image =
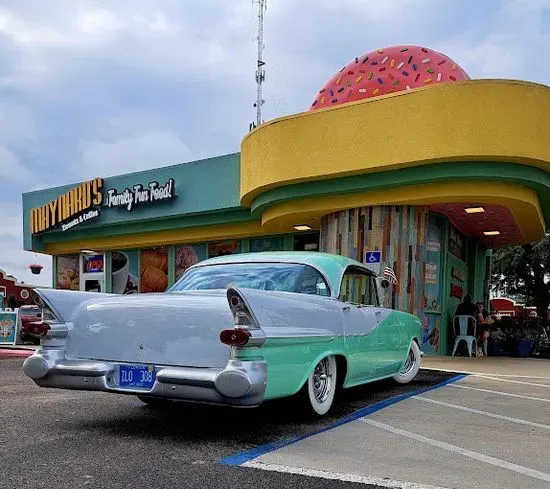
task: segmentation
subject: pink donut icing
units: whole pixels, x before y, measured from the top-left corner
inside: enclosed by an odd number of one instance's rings
[[[377,50],[356,58],[334,75],[318,92],[309,110],[318,109],[379,96],[386,94],[439,83],[470,79],[464,70],[448,57],[436,51],[419,46],[405,45],[400,45]]]

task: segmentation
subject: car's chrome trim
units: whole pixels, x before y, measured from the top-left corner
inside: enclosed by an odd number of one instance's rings
[[[246,361],[231,358],[224,368],[210,368],[167,366],[155,366],[155,381],[151,389],[131,388],[120,387],[117,380],[120,362],[88,360],[74,360],[65,358],[65,350],[42,348],[26,359],[23,366],[25,374],[34,380],[36,384],[42,387],[48,387],[79,390],[93,390],[177,400],[250,407],[259,405],[264,399],[267,381],[267,369],[266,362],[262,360]]]
[[[157,381],[168,384],[193,385],[200,386],[211,385],[215,380],[219,372],[219,369],[203,369],[179,367],[164,367],[157,371],[156,375]]]
[[[82,375],[90,377],[100,377],[112,373],[114,370],[114,366],[108,363],[93,361],[76,361],[66,360],[55,363],[51,370],[52,372],[71,376],[80,376]]]

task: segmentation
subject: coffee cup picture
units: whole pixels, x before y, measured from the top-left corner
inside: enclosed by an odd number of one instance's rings
[[[122,294],[125,292],[127,285],[129,277],[129,261],[128,257],[125,253],[119,252],[112,252],[112,293]]]

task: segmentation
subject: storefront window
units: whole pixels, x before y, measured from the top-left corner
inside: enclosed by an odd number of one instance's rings
[[[233,254],[240,253],[241,249],[241,241],[227,241],[226,242],[210,243],[208,246],[208,258]]]
[[[319,232],[314,232],[310,233],[302,233],[294,235],[294,251],[319,251],[320,236]]]
[[[57,264],[56,289],[74,290],[80,290],[80,282],[79,278],[80,272],[79,259],[79,255],[66,255],[57,257]]]
[[[175,251],[175,280],[178,281],[186,270],[193,265],[206,258],[206,245],[202,245],[198,246],[185,246],[177,247]]]
[[[262,238],[258,238],[250,239],[250,252],[283,251],[285,247],[285,242],[284,236],[275,236],[277,237]]]
[[[138,264],[139,254],[137,250],[127,250],[123,251],[112,251],[112,293],[125,294],[137,293],[139,290],[139,278]]]
[[[140,250],[140,292],[144,293],[157,292],[163,292],[167,289],[168,283],[168,252],[167,248],[154,248],[156,249]]]

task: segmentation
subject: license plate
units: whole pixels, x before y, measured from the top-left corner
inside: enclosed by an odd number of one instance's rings
[[[120,387],[135,388],[150,389],[153,387],[155,379],[155,372],[153,366],[141,365],[120,365],[119,384]]]

